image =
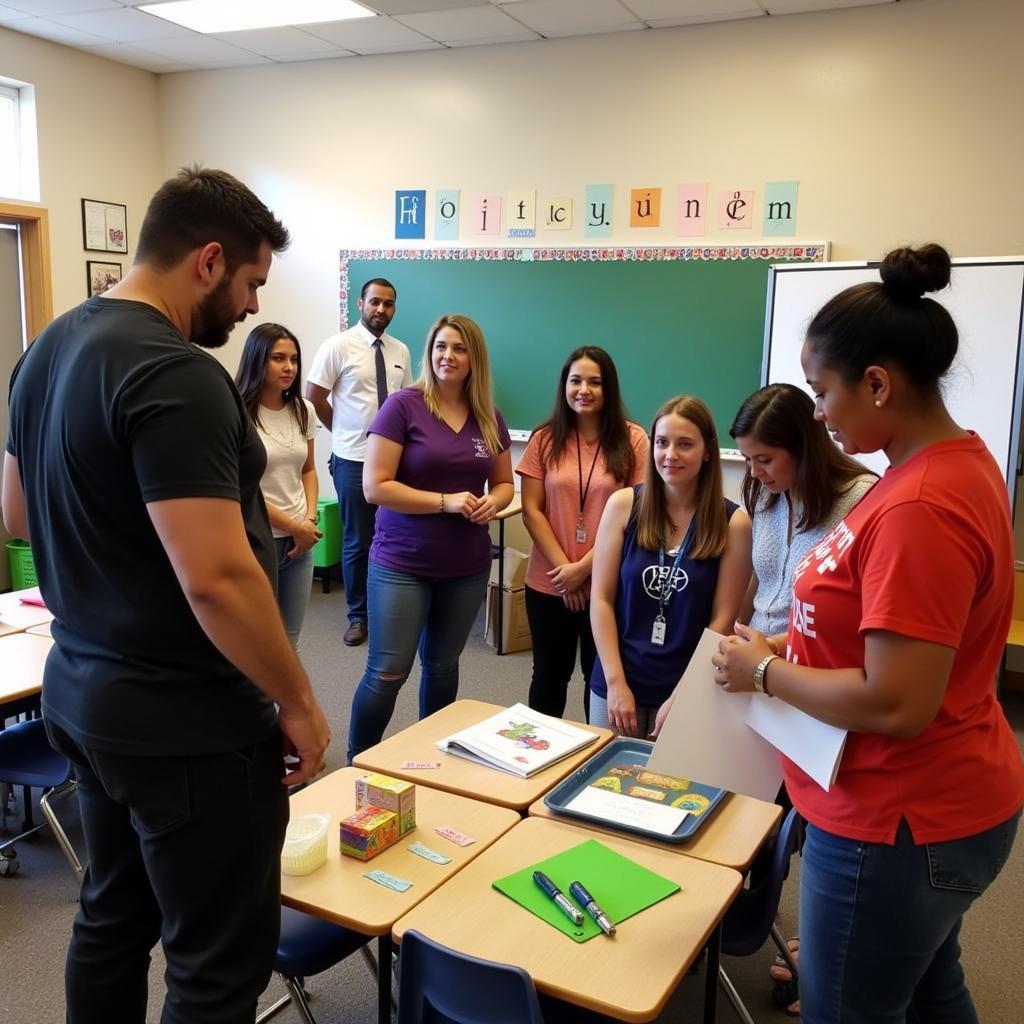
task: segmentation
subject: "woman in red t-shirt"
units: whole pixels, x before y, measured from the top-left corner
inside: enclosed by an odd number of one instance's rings
[[[914,1021],[970,1024],[978,1019],[960,966],[958,939],[963,913],[999,872],[1010,851],[1024,799],[1024,769],[1018,747],[995,696],[994,682],[1012,613],[1014,547],[1005,479],[981,439],[954,423],[938,386],[958,351],[957,330],[946,308],[923,295],[949,284],[951,263],[944,248],[892,251],[881,265],[881,282],[855,285],[830,300],[810,322],[801,360],[821,418],[847,454],[884,451],[891,465],[880,481],[827,537],[797,565],[785,661],[776,657],[761,633],[740,626],[715,655],[716,680],[728,691],[761,690],[849,733],[837,779],[827,793],[793,763],[784,761],[787,788],[808,825],[800,877],[801,1009],[805,1024],[875,1024]]]

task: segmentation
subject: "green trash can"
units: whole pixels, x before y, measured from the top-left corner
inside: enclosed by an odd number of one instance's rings
[[[31,547],[27,541],[19,539],[13,539],[6,544],[8,552],[12,590],[26,589],[37,585],[37,580]]]
[[[323,498],[317,502],[318,518],[318,527],[323,535],[313,548],[314,574],[320,576],[324,593],[330,593],[330,578],[332,567],[340,564],[343,530],[339,514],[338,502],[336,498]]]

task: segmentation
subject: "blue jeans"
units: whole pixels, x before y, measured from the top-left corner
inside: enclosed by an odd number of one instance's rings
[[[485,593],[489,571],[465,577],[439,578],[412,575],[370,563],[368,581],[368,602],[371,623],[366,669],[353,697],[348,744],[348,760],[380,741],[392,715],[397,695],[410,673],[418,646],[421,665],[419,712],[421,719],[455,701],[458,690],[460,657]]]
[[[349,620],[367,622],[367,580],[369,551],[373,539],[377,506],[366,502],[362,485],[363,462],[347,460],[332,454],[329,464],[339,503],[339,512],[343,527],[342,570]]]
[[[809,824],[803,849],[799,916],[801,1017],[806,1024],[977,1024],[978,1019],[960,964],[959,932],[964,913],[999,873],[1011,850],[1020,813],[1001,825],[969,838],[915,846],[907,822],[901,822],[894,845],[867,843],[839,837]]]
[[[297,559],[287,558],[287,552],[295,545],[292,537],[275,538],[277,565],[277,602],[292,648],[297,650],[302,626],[310,597],[313,572],[313,555],[311,549]]]

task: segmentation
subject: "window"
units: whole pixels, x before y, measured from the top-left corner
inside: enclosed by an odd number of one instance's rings
[[[0,197],[39,201],[39,185],[34,94],[34,88],[26,83],[0,78]]]

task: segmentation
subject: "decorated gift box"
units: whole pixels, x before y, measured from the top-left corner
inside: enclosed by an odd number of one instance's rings
[[[399,835],[404,835],[415,828],[415,785],[407,781],[400,780],[381,774],[372,774],[356,780],[356,807],[375,806],[394,812],[398,816],[399,824]]]
[[[340,849],[342,854],[352,856],[365,861],[371,859],[395,843],[399,838],[397,814],[375,805],[366,805],[340,822]]]

